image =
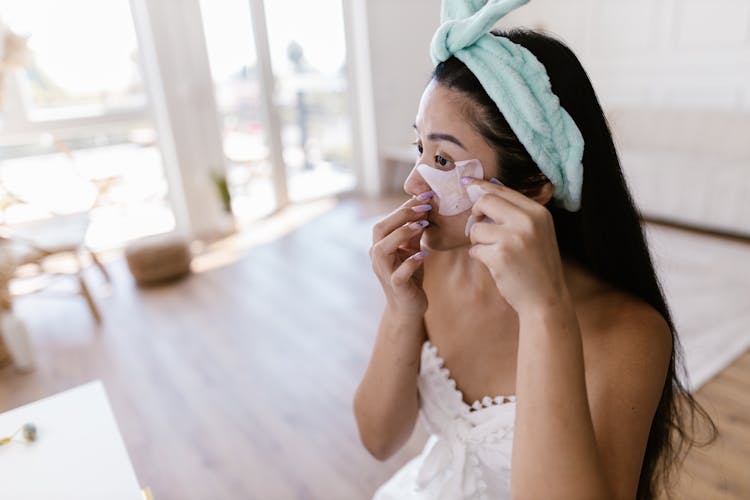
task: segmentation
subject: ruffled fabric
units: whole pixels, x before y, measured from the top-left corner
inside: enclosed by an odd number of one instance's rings
[[[511,455],[515,414],[515,396],[487,396],[468,405],[436,348],[428,339],[422,347],[420,371],[418,382],[420,409],[420,419],[431,434],[420,454],[405,465],[375,492],[374,500],[456,500],[463,499],[482,500],[510,498],[510,477]]]

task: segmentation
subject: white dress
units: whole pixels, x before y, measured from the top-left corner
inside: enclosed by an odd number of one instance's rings
[[[458,389],[436,348],[428,339],[422,346],[420,373],[418,377],[419,415],[430,435],[421,453],[408,462],[374,492],[373,500],[495,500],[510,499],[511,454],[516,403],[514,396],[485,397],[470,406],[463,401],[463,395]]]

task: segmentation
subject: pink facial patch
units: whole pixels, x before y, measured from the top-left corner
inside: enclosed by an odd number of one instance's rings
[[[425,164],[418,165],[417,170],[434,192],[438,203],[438,213],[447,216],[456,215],[470,209],[474,202],[469,195],[465,186],[459,182],[462,177],[484,178],[483,166],[479,160],[473,159],[455,163],[455,168],[447,171],[431,167]]]

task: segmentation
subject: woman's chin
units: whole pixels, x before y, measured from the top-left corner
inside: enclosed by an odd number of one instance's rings
[[[460,224],[441,224],[442,221],[435,221],[429,218],[430,224],[425,228],[422,240],[427,248],[437,251],[444,251],[458,248],[459,247],[470,245],[470,241],[458,226]]]

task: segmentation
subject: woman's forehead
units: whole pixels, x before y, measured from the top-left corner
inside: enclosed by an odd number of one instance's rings
[[[436,132],[466,135],[475,133],[469,122],[465,112],[466,106],[470,105],[467,98],[459,93],[433,82],[424,91],[415,119],[416,128],[420,134],[424,134]]]

